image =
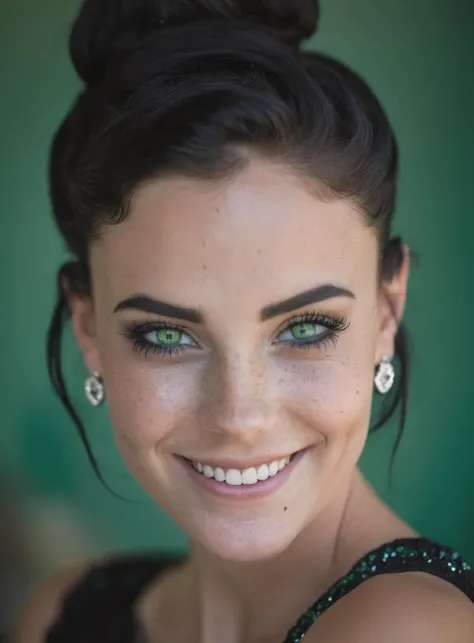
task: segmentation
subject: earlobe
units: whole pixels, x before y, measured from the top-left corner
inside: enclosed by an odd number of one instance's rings
[[[410,264],[409,251],[408,247],[404,244],[403,249],[403,259],[397,273],[388,281],[383,281],[380,286],[379,303],[379,339],[377,347],[376,362],[380,363],[385,356],[393,356],[395,351],[395,338],[399,328],[404,312],[406,300]]]
[[[71,314],[71,319],[73,331],[77,344],[81,350],[86,367],[92,373],[101,371],[96,342],[95,321],[92,301],[90,297],[85,298],[74,295],[70,295],[68,300]]]

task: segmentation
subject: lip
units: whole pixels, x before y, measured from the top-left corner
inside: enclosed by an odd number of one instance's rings
[[[234,499],[242,501],[260,499],[267,497],[281,488],[290,477],[295,469],[307,453],[308,449],[303,449],[294,454],[289,464],[286,466],[274,476],[264,481],[260,481],[251,485],[230,486],[222,482],[218,482],[213,478],[208,478],[194,469],[191,461],[181,457],[176,458],[181,467],[195,485],[203,490],[215,496],[228,499]],[[240,468],[238,467],[225,467],[228,468]]]
[[[215,468],[219,467],[225,470],[232,469],[236,469],[242,471],[252,467],[257,468],[265,464],[269,465],[271,463],[275,461],[279,461],[284,458],[291,457],[298,451],[290,451],[282,454],[265,456],[244,461],[243,459],[222,459],[204,458],[202,459],[193,457],[191,458],[180,456],[184,459],[190,462],[198,462],[203,465],[207,465]]]

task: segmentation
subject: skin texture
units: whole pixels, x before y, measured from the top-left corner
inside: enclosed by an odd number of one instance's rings
[[[374,368],[383,355],[392,355],[395,325],[379,300],[377,263],[378,245],[374,230],[367,227],[350,203],[339,201],[324,203],[314,197],[309,187],[283,168],[255,161],[246,171],[223,183],[206,183],[176,178],[143,187],[133,199],[129,219],[105,232],[91,250],[94,311],[77,304],[73,324],[89,368],[102,373],[118,446],[132,473],[154,499],[201,545],[224,560],[252,561],[281,554],[333,499],[342,497],[365,442],[371,405]],[[176,455],[204,462],[264,463],[309,447],[309,451],[282,490],[261,502],[243,504],[214,498],[195,488],[176,461]],[[184,324],[199,348],[192,346],[176,357],[137,354],[123,332],[131,323],[179,322],[136,311],[113,312],[120,301],[137,293],[202,311],[205,324]],[[340,316],[348,327],[333,340],[307,351],[290,346],[290,342],[274,343],[292,317],[290,313],[262,323],[259,314],[264,307],[328,282],[352,291],[355,297],[337,297],[295,312]],[[313,490],[303,500],[301,489]]]
[[[409,265],[407,251],[399,274],[389,283],[380,283],[378,235],[349,201],[322,199],[315,183],[297,176],[289,169],[252,156],[247,168],[224,181],[201,181],[178,177],[151,182],[136,191],[126,221],[104,230],[91,246],[92,299],[70,298],[73,327],[87,367],[102,374],[118,448],[133,475],[155,501],[171,515],[190,537],[190,562],[149,586],[137,603],[137,614],[151,640],[224,642],[281,641],[300,614],[362,555],[391,538],[416,535],[382,503],[359,473],[356,465],[367,438],[372,399],[374,370],[383,356],[393,356],[396,330],[404,308]],[[212,495],[194,483],[181,457],[213,464],[257,465],[305,449],[305,453],[283,485],[266,497],[243,501]],[[149,323],[184,327],[184,351],[165,356],[136,349],[129,328]],[[139,294],[200,313],[191,323],[135,309],[121,309],[120,303]],[[327,283],[349,292],[267,318],[261,310]],[[311,327],[321,341],[305,350],[292,344],[291,330],[303,314],[339,320],[331,337],[321,320]],[[338,607],[365,639],[374,634],[355,597]],[[339,639],[340,619],[324,618],[308,636]],[[399,587],[375,578],[371,592],[380,584],[385,598]],[[429,580],[427,590],[438,596],[439,583]],[[145,339],[156,342],[156,335],[147,329]],[[452,590],[460,603],[464,600],[457,590]],[[403,590],[409,597],[410,583]]]

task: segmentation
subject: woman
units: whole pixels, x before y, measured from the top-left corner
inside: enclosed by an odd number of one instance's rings
[[[387,397],[380,424],[399,409],[403,424],[407,398],[408,357],[402,319],[409,268],[407,246],[391,236],[397,178],[397,145],[386,115],[364,82],[343,65],[325,56],[299,53],[299,44],[315,31],[319,11],[315,0],[86,0],[71,34],[72,62],[86,85],[55,137],[51,155],[51,193],[56,222],[74,258],[60,270],[58,303],[49,334],[49,369],[56,389],[75,422],[96,472],[100,475],[81,422],[70,403],[61,371],[60,340],[67,309],[87,368],[86,395],[94,407],[107,399],[118,446],[133,476],[190,536],[189,560],[164,563],[152,558],[105,561],[66,574],[41,590],[26,610],[15,640],[27,643],[233,642],[326,641],[468,643],[474,628],[474,580],[468,565],[453,551],[419,536],[376,497],[356,466],[368,434],[373,390]]]

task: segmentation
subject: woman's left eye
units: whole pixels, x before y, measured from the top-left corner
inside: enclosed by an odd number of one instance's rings
[[[313,322],[298,323],[291,326],[279,334],[277,342],[285,342],[287,341],[304,343],[310,341],[315,341],[326,333],[328,329],[321,325]]]
[[[323,345],[330,343],[335,344],[338,338],[339,334],[347,329],[349,325],[348,321],[344,317],[309,313],[290,320],[284,329],[279,333],[275,342],[277,344],[288,344],[292,347],[299,348],[310,348],[314,346]]]

